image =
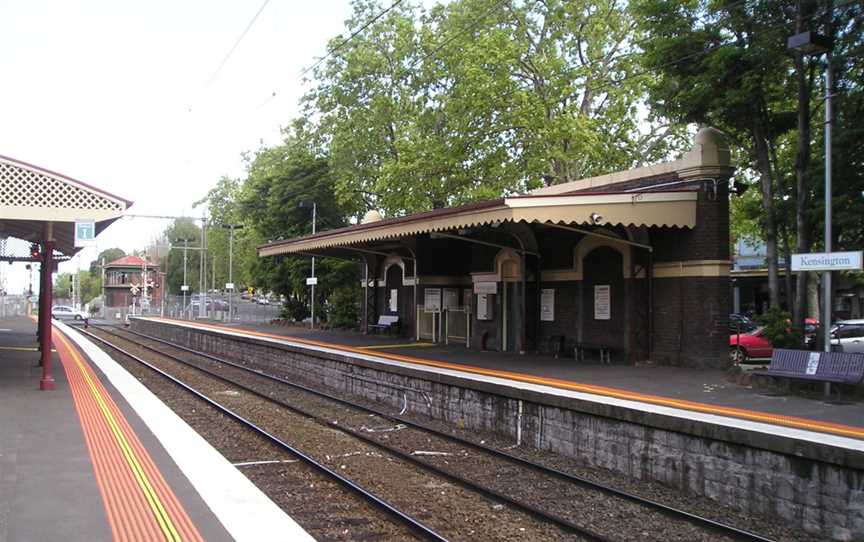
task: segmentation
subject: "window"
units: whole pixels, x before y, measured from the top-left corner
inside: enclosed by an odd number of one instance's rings
[[[864,325],[845,325],[841,326],[837,329],[836,336],[839,338],[851,338],[864,337]]]

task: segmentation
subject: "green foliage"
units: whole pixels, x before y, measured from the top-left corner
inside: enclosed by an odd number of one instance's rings
[[[101,276],[98,274],[95,276],[85,269],[78,272],[77,278],[80,290],[79,294],[82,305],[88,303],[101,294]],[[59,273],[55,280],[52,294],[55,299],[71,299],[71,289],[73,273]]]
[[[327,302],[327,310],[326,308],[327,320],[332,328],[349,329],[357,329],[359,320],[361,292],[356,280],[335,289]]]
[[[280,313],[280,317],[284,319],[296,322],[301,322],[310,315],[309,305],[302,300],[292,297],[288,297],[285,302]]]
[[[756,320],[760,325],[764,326],[764,335],[771,343],[775,348],[801,348],[803,344],[803,337],[799,329],[792,329],[790,313],[779,308],[780,307],[773,306],[765,313],[757,317]]]
[[[201,233],[201,228],[195,224],[192,219],[177,219],[168,226],[162,235],[173,247],[160,264],[160,269],[167,273],[166,282],[166,295],[182,295],[181,287],[183,283],[184,271],[184,245],[193,248],[200,247]],[[187,250],[185,267],[187,283],[190,288],[188,293],[199,292],[199,269],[201,254],[199,250]]]
[[[103,261],[106,264],[123,257],[127,254],[121,249],[116,247],[103,250],[98,254],[97,258],[90,263],[89,270],[90,274],[94,276],[101,276],[101,268]]]
[[[355,217],[370,207],[395,215],[431,208],[434,202],[456,204],[538,186],[543,181],[557,183],[615,170],[668,155],[679,143],[680,126],[671,126],[655,116],[640,114],[639,104],[647,76],[635,77],[637,67],[631,40],[634,21],[626,6],[610,0],[503,3],[492,0],[458,0],[425,11],[403,4],[361,33],[315,72],[316,85],[304,98],[306,118],[296,125],[298,135],[321,156],[327,156],[339,199]],[[345,31],[351,32],[384,9],[378,1],[355,2],[355,11]],[[333,48],[345,38],[339,35],[330,42]]]

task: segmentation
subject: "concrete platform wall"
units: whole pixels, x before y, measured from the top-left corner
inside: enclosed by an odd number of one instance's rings
[[[218,333],[141,320],[132,322],[135,330],[260,368],[266,368],[287,379],[370,400],[401,410],[405,405],[409,411],[472,430],[491,432],[533,447],[572,457],[588,466],[606,468],[640,480],[654,481],[752,513],[778,517],[808,532],[839,540],[864,539],[864,457],[858,452],[801,441],[567,398],[407,368],[387,366],[343,355],[272,344],[260,340],[227,337]]]

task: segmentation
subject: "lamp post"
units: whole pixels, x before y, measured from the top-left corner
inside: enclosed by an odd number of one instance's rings
[[[243,228],[243,224],[222,224],[222,229],[229,229],[229,281],[225,288],[229,290],[229,296],[228,315],[229,321],[233,321],[233,296],[236,288],[233,282],[233,245],[234,231]]]
[[[194,239],[184,238],[182,239],[177,239],[176,242],[183,242],[183,284],[181,285],[181,289],[183,298],[182,309],[182,313],[185,315],[187,309],[186,306],[186,295],[188,290],[187,277],[187,260],[188,242]]]
[[[832,110],[833,73],[831,59],[832,44],[828,38],[809,31],[797,34],[788,38],[787,43],[788,48],[804,55],[820,55],[825,53],[826,57],[825,84],[825,136],[825,182],[824,247],[825,252],[832,252],[832,180],[831,169],[832,135],[831,123],[833,119]],[[823,271],[823,305],[821,319],[821,323],[823,331],[823,348],[825,352],[830,352],[831,343],[830,330],[831,326],[832,280],[831,271]]]
[[[311,276],[312,280],[310,285],[311,289],[311,315],[310,329],[314,330],[315,326],[315,257],[312,255],[311,262]],[[301,201],[299,206],[301,208],[307,209],[312,208],[312,234],[314,235],[316,232],[317,206],[316,201]]]

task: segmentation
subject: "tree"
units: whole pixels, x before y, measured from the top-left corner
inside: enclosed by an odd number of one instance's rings
[[[345,208],[338,203],[328,162],[325,158],[315,157],[297,138],[289,136],[284,145],[259,151],[250,159],[247,178],[243,185],[239,206],[246,227],[242,232],[249,239],[259,239],[263,242],[290,238],[311,233],[311,210],[299,206],[302,201],[314,201],[317,207],[317,227],[319,231],[346,226]],[[252,262],[248,272],[256,285],[266,285],[268,289],[289,299],[288,306],[299,306],[298,301],[308,305],[309,290],[304,281],[311,273],[311,260],[307,257],[253,258],[246,261]],[[358,283],[355,263],[329,258],[317,260],[316,268],[319,284],[316,290],[316,305],[320,310],[334,305],[326,303],[334,293],[347,288],[356,290]],[[347,318],[344,312],[339,314],[343,323]]]
[[[89,272],[93,277],[100,276],[101,278],[101,267],[103,262],[106,264],[123,257],[127,255],[122,249],[114,247],[112,248],[106,249],[100,252],[95,260],[91,261],[89,268]]]
[[[423,13],[403,3],[341,47],[342,35],[330,41],[334,54],[315,71],[316,85],[304,98],[305,120],[297,126],[317,149],[317,155],[327,157],[339,199],[355,217],[372,206],[392,215],[428,209],[436,204],[456,204],[477,199],[492,198],[533,187],[616,170],[667,155],[677,144],[681,128],[639,111],[646,76],[635,77],[636,64],[631,42],[634,20],[626,7],[612,0],[594,0],[583,4],[553,0],[518,3],[487,0],[458,0]],[[358,2],[345,31],[352,32],[384,10],[378,2]],[[639,131],[644,123],[650,126],[648,133]]]
[[[643,60],[646,69],[656,71],[660,76],[651,89],[652,105],[678,121],[710,124],[723,129],[739,147],[745,150],[749,164],[758,175],[762,198],[761,228],[767,248],[770,299],[771,305],[779,305],[777,200],[778,178],[777,150],[780,138],[794,128],[795,114],[785,89],[785,82],[791,72],[786,43],[788,18],[783,8],[790,3],[778,0],[750,4],[727,0],[716,2],[693,0],[682,2],[666,0],[637,0],[635,6],[641,17]]]
[[[201,230],[191,218],[175,219],[162,234],[172,244],[172,249],[159,265],[167,274],[166,279],[166,294],[181,295],[184,275],[184,245],[195,249],[200,247]],[[187,250],[186,265],[186,282],[190,289],[187,293],[200,290],[199,283],[199,270],[201,251],[197,250]]]

